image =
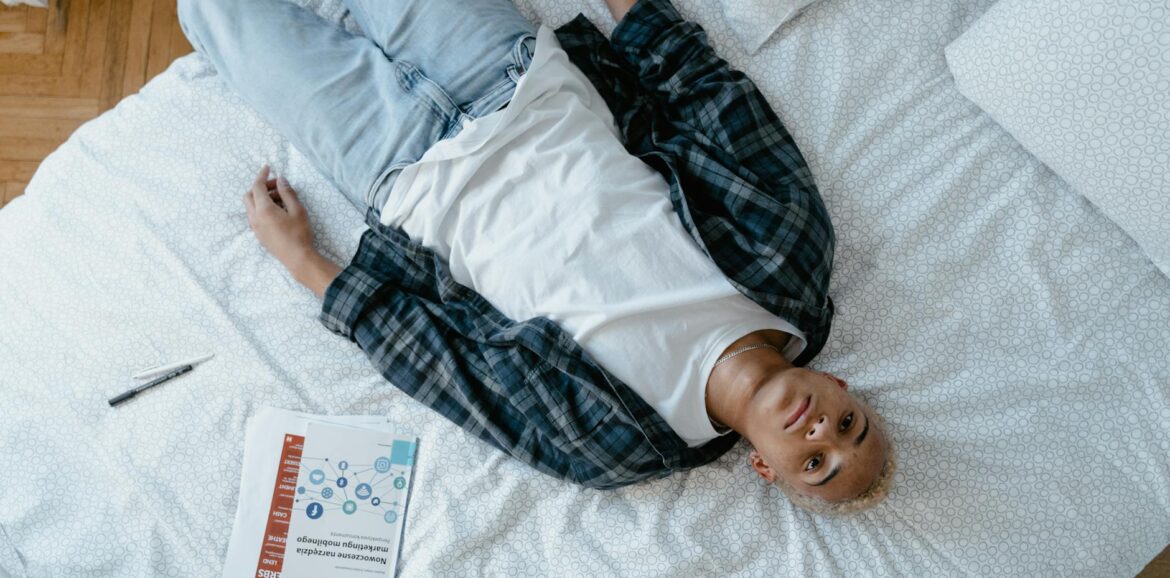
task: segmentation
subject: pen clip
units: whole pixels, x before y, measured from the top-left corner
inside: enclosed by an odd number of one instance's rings
[[[194,366],[209,360],[214,357],[215,353],[210,353],[194,358],[172,363],[164,363],[158,364],[140,371],[131,376],[134,379],[148,379],[157,376],[184,365],[190,365]]]

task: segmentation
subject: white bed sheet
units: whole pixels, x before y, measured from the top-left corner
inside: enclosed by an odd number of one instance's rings
[[[316,301],[263,252],[249,230],[239,198],[258,166],[270,161],[302,191],[324,250],[340,262],[355,249],[362,217],[296,152],[226,88],[201,57],[187,56],[116,109],[85,125],[42,165],[26,192],[0,214],[0,576],[202,576],[218,574],[236,506],[245,421],[261,403],[317,413],[383,413],[422,437],[401,575],[887,575],[1133,575],[1170,541],[1170,284],[1127,236],[957,93],[941,50],[992,3],[978,2],[827,0],[814,4],[751,59],[742,55],[712,2],[678,0],[681,11],[706,26],[718,48],[759,83],[810,161],[839,235],[832,292],[838,307],[832,336],[813,366],[843,375],[887,418],[901,458],[894,489],[884,506],[855,518],[827,519],[801,513],[750,473],[742,444],[710,467],[612,493],[579,489],[532,472],[467,435],[382,381],[356,347],[319,327]],[[206,351],[218,356],[196,371],[114,410],[105,401],[131,384],[128,375],[146,365]],[[537,0],[521,4],[527,14],[558,25],[582,10],[610,29],[603,3]],[[332,0],[319,9],[337,17]]]

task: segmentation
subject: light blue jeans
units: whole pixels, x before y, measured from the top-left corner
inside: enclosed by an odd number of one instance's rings
[[[195,48],[209,59],[228,84],[335,183],[369,221],[376,221],[398,171],[417,160],[435,143],[459,133],[465,121],[497,111],[509,102],[518,80],[531,64],[536,28],[507,0],[343,0],[368,37],[357,36],[286,0],[178,0],[181,27]]]

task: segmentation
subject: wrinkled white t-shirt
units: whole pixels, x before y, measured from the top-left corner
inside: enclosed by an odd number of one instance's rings
[[[717,357],[734,341],[756,330],[773,329],[792,335],[782,353],[791,361],[808,345],[802,332],[739,293],[684,229],[668,198],[669,188],[662,176],[625,150],[606,103],[582,72],[570,62],[550,28],[540,27],[533,61],[506,108],[468,123],[455,137],[437,143],[416,163],[402,169],[381,214],[382,223],[398,227],[448,260],[455,280],[475,290],[514,321],[545,315],[566,330],[595,360],[641,395],[691,447],[718,437],[705,409],[706,383]]]

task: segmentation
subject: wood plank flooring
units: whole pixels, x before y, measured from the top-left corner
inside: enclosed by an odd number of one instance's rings
[[[0,207],[22,193],[40,161],[67,139],[78,126],[114,106],[121,99],[138,91],[147,81],[164,70],[175,59],[192,50],[179,28],[174,0],[51,0],[49,9],[0,7]]]
[[[49,9],[0,7],[0,207],[21,194],[41,160],[60,145],[79,125],[115,105],[122,98],[138,91],[147,81],[163,71],[175,59],[193,50],[179,28],[174,0],[51,0]],[[1170,578],[1170,548],[1166,549],[1140,574],[1140,578]]]

